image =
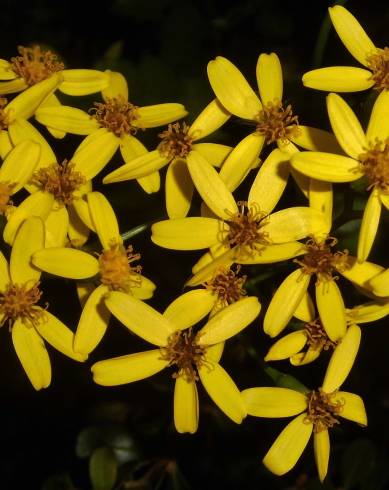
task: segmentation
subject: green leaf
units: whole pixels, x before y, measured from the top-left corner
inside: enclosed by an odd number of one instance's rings
[[[89,462],[89,469],[90,477],[94,490],[111,490],[115,484],[117,477],[117,461],[114,452],[109,447],[100,447],[95,450],[92,455]]]
[[[276,386],[286,388],[292,389],[298,391],[302,393],[306,393],[310,390],[304,385],[296,378],[290,375],[288,375],[270,366],[265,365],[264,370],[268,375],[272,379]]]
[[[41,489],[42,490],[77,490],[73,483],[70,477],[67,473],[62,473],[50,477],[45,481]]]

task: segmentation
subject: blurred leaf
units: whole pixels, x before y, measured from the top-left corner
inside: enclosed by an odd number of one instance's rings
[[[292,389],[304,393],[306,393],[310,390],[304,385],[296,378],[292,376],[279,371],[271,366],[265,365],[264,370],[277,386],[280,387]]]
[[[363,483],[375,468],[376,464],[376,447],[367,439],[358,439],[349,445],[343,455],[341,469],[343,484],[343,489],[359,488],[364,489],[366,488]]]
[[[361,219],[354,219],[345,223],[341,226],[335,230],[335,235],[338,239],[337,250],[341,251],[341,250],[345,249],[349,250],[351,254],[355,254],[357,247],[358,240],[361,223]]]
[[[101,444],[101,429],[95,426],[91,426],[82,430],[78,435],[76,443],[76,453],[79,458],[85,458],[90,456],[93,451],[97,446]]]
[[[70,477],[66,472],[62,474],[55,475],[46,480],[46,481],[41,488],[41,490],[77,490],[72,481]]]
[[[90,477],[94,490],[111,490],[116,482],[117,476],[117,462],[113,451],[107,447],[100,447],[95,450],[90,458],[89,469]]]
[[[104,61],[107,66],[111,66],[117,61],[121,58],[123,51],[123,41],[117,41],[109,46],[102,56],[102,61],[103,63]]]

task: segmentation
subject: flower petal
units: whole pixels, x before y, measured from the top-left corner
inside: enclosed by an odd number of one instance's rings
[[[290,359],[290,363],[294,366],[299,366],[308,364],[314,361],[320,356],[321,350],[316,349],[308,348],[307,351],[298,353],[298,354],[293,355]]]
[[[62,277],[73,279],[86,279],[95,276],[99,271],[99,264],[96,258],[92,255],[83,251],[72,248],[51,247],[51,248],[38,250],[31,257],[32,264],[36,267],[46,272]]]
[[[96,120],[84,111],[70,106],[65,106],[63,105],[59,107],[42,107],[38,109],[35,116],[37,121],[44,125],[67,133],[79,135],[87,135],[99,129],[99,125]]]
[[[69,220],[67,232],[69,237],[70,245],[74,247],[81,247],[85,244],[88,239],[90,233],[90,229],[84,223],[79,216],[78,212],[75,211],[74,201],[72,205],[68,207]],[[85,201],[83,201],[86,207],[88,207]],[[89,209],[88,212],[89,215]]]
[[[336,66],[332,67],[327,67],[313,70],[305,73],[302,78],[303,84],[306,87],[325,91],[338,92],[356,92],[366,90],[372,87],[375,83],[371,76],[371,72],[365,69],[356,67],[340,66]]]
[[[64,206],[52,210],[48,216],[45,221],[45,248],[54,247],[64,247],[67,241],[67,233],[69,226],[69,215],[66,207]]]
[[[276,53],[266,54],[262,53],[259,57],[257,62],[256,71],[257,81],[261,100],[264,105],[267,105],[268,103],[281,102],[283,93],[283,84],[282,69],[280,61]]]
[[[389,91],[383,90],[378,96],[374,104],[371,114],[366,135],[367,141],[372,144],[376,143],[377,139],[383,142],[385,142],[388,137],[389,133],[389,124],[387,115],[389,112]]]
[[[320,240],[327,237],[330,232],[332,225],[333,197],[333,193],[332,184],[327,182],[321,181],[314,179],[310,179],[309,186],[309,207],[323,213],[327,222],[327,227],[323,231],[323,233],[316,238]]]
[[[215,303],[216,299],[215,295],[210,290],[204,289],[196,289],[183,294],[174,300],[166,309],[163,314],[177,330],[182,330],[191,327],[203,319],[207,315],[208,315]]]
[[[138,117],[132,122],[133,126],[141,128],[152,128],[164,125],[185,117],[188,113],[182,104],[174,103],[165,103],[161,104],[146,106],[137,108],[137,113]]]
[[[101,192],[92,192],[87,195],[89,209],[93,224],[100,241],[105,250],[109,249],[112,244],[118,244],[122,243],[122,239],[119,230],[117,219],[113,209],[106,197]]]
[[[0,169],[0,182],[7,182],[13,184],[12,193],[13,194],[20,190],[30,178],[34,170],[38,163],[40,155],[40,145],[35,142],[27,140],[18,144],[9,152]]]
[[[319,274],[316,286],[316,299],[319,315],[324,328],[329,338],[335,342],[342,338],[346,332],[346,315],[344,303],[341,293],[334,279],[329,280],[321,279]]]
[[[165,196],[167,213],[170,219],[184,218],[188,213],[191,205],[194,187],[187,165],[186,160],[177,158],[172,161],[168,167],[165,183]]]
[[[367,279],[367,286],[372,290],[374,294],[380,297],[385,297],[389,296],[389,269],[383,269],[370,278]],[[379,267],[381,266],[376,266]]]
[[[371,290],[371,286],[375,289],[373,285],[368,282],[383,271],[385,271],[383,267],[373,263],[367,262],[359,263],[355,257],[349,256],[348,259],[346,268],[338,269],[338,272],[347,279],[354,283],[356,285]],[[389,295],[389,290],[387,294],[382,294],[385,296]],[[373,292],[378,295],[376,291]]]
[[[266,355],[264,359],[266,361],[273,361],[287,359],[292,356],[298,353],[304,347],[307,342],[307,336],[303,330],[298,330],[287,335],[283,337],[273,344]]]
[[[262,249],[257,251],[253,251],[248,254],[243,254],[237,257],[236,258],[235,262],[241,264],[264,264],[280,262],[306,253],[306,249],[303,244],[297,241],[287,242],[287,243],[271,245],[267,246]]]
[[[363,401],[361,397],[353,393],[342,391],[338,391],[335,395],[333,399],[335,403],[339,401],[342,405],[342,408],[339,414],[342,417],[355,422],[363,426],[367,426],[367,417]]]
[[[156,171],[148,175],[141,177],[140,176],[137,180],[138,183],[147,194],[150,194],[155,193],[159,191],[161,182],[160,175],[158,171]]]
[[[0,80],[12,80],[18,77],[17,73],[12,69],[12,65],[9,61],[2,59],[0,59]]]
[[[104,177],[103,182],[104,184],[124,181],[139,178],[150,174],[160,169],[169,163],[171,159],[160,154],[159,150],[155,150],[133,159],[132,161],[123,165]]]
[[[305,395],[297,391],[291,389],[275,387],[259,387],[257,388],[250,388],[242,391],[242,396],[247,409],[248,415],[259,417],[272,418],[287,417],[297,415],[307,409],[307,399]]]
[[[137,284],[134,286],[130,287],[130,290],[134,297],[141,300],[150,299],[153,295],[156,288],[156,285],[150,280],[144,276],[140,275],[140,277],[141,281],[139,285]]]
[[[223,253],[212,258],[210,253],[209,252],[199,260],[204,259],[202,262],[207,262],[203,267],[195,268],[193,269],[194,274],[184,285],[192,287],[202,284],[213,277],[217,271],[223,268],[228,268],[234,263],[235,259],[236,249],[229,249]],[[208,258],[212,259],[208,263]],[[197,262],[196,266],[199,264]]]
[[[174,396],[174,424],[178,433],[189,433],[193,434],[197,431],[199,419],[199,406],[197,389],[195,381],[188,381],[184,376],[178,376],[175,381]]]
[[[290,140],[297,145],[307,150],[316,151],[324,151],[332,153],[342,153],[342,150],[337,141],[334,135],[327,131],[303,125],[298,125],[299,130],[297,135],[291,135]]]
[[[59,90],[67,95],[78,96],[86,95],[102,91],[108,86],[109,78],[107,74],[98,70],[84,69],[66,69],[61,72],[63,76],[63,82],[59,85]]]
[[[324,430],[314,434],[314,448],[315,460],[320,480],[322,483],[327,474],[328,468],[329,459],[330,451],[330,443],[328,430]]]
[[[7,261],[2,252],[0,250],[0,291],[3,291],[11,281],[9,271],[9,266]]]
[[[197,152],[207,160],[212,166],[217,167],[221,167],[224,162],[232,150],[232,147],[226,145],[210,143],[198,143],[192,145],[192,150]]]
[[[375,187],[370,194],[369,198],[365,206],[361,225],[359,233],[358,246],[358,250],[357,254],[359,263],[367,260],[373,245],[378,229],[380,218],[381,210],[380,191]]]
[[[101,92],[104,101],[106,102],[110,99],[120,97],[125,101],[128,101],[128,86],[127,82],[125,78],[121,73],[114,71],[109,70],[105,70],[105,74],[108,79],[108,84]]]
[[[231,116],[231,115],[221,104],[218,99],[214,99],[202,111],[191,125],[188,134],[196,141],[209,135],[219,129]]]
[[[315,308],[312,300],[310,294],[306,292],[295,311],[293,316],[298,319],[306,323],[313,321],[315,317]]]
[[[356,322],[356,324],[373,322],[382,318],[383,318],[389,314],[389,301],[375,302],[372,301],[361,305],[355,306],[350,310],[347,311],[348,316],[350,321]],[[388,294],[389,296],[389,289]]]

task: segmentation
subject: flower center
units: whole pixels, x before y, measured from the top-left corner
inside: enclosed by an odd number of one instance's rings
[[[314,350],[329,350],[329,348],[335,348],[336,343],[330,340],[319,318],[318,318],[304,325],[304,330],[307,336],[307,342],[310,348]]]
[[[377,49],[377,52],[371,55],[367,59],[368,66],[372,71],[372,78],[375,83],[375,89],[380,90],[389,89],[389,47],[385,47],[384,49]]]
[[[0,97],[0,129],[5,130],[7,129],[10,123],[10,119],[8,111],[4,110],[8,103],[8,101],[5,97]]]
[[[305,246],[308,251],[302,259],[293,259],[297,263],[302,267],[302,271],[306,274],[315,274],[319,275],[321,279],[330,280],[338,278],[332,274],[338,270],[342,271],[346,269],[348,265],[347,263],[348,249],[342,252],[336,251],[334,252],[330,249],[337,244],[337,239],[333,237],[328,237],[327,239],[319,243],[312,239],[308,240]]]
[[[265,140],[267,144],[277,141],[279,139],[285,144],[290,138],[299,134],[298,117],[293,115],[291,104],[284,109],[282,103],[278,101],[273,102],[268,102],[267,105],[264,105],[258,116],[257,121],[256,131],[265,136]]]
[[[319,390],[313,390],[307,394],[307,414],[304,420],[307,423],[312,423],[314,427],[313,429],[315,433],[317,433],[332,427],[336,424],[340,424],[337,417],[341,412],[344,405],[344,401],[338,400],[334,402],[333,399],[337,392],[329,393],[325,393],[320,387]]]
[[[173,159],[179,157],[183,158],[187,156],[191,150],[193,139],[188,133],[190,128],[185,122],[182,125],[178,122],[173,124],[169,124],[167,129],[158,135],[162,140],[158,147],[160,154],[166,157]]]
[[[267,216],[266,214],[260,211],[258,206],[254,203],[249,206],[246,201],[240,201],[237,203],[240,210],[238,213],[234,214],[230,213],[231,219],[225,220],[229,228],[224,242],[232,248],[236,246],[243,247],[252,251],[260,251],[264,246],[269,245],[268,234],[261,229]]]
[[[11,58],[11,63],[13,71],[18,75],[23,78],[27,85],[31,86],[47,78],[53,73],[64,70],[64,64],[58,60],[58,56],[50,50],[42,50],[40,46],[27,47],[19,46],[18,48],[19,56]]]
[[[174,379],[180,376],[185,377],[187,381],[194,381],[198,379],[197,368],[206,362],[205,359],[205,354],[208,347],[198,345],[196,339],[196,335],[190,327],[188,330],[175,332],[169,337],[167,346],[162,348],[161,349],[161,359],[169,361],[169,366],[177,366],[177,372],[173,374]]]
[[[139,118],[138,107],[125,100],[123,96],[120,95],[116,97],[110,98],[104,103],[95,102],[94,107],[89,111],[101,126],[106,128],[117,136],[120,137],[126,134],[135,135],[139,127],[133,126],[133,122]]]
[[[20,319],[26,326],[34,327],[39,321],[44,314],[44,310],[33,306],[40,300],[42,293],[39,288],[39,281],[32,286],[26,283],[20,285],[18,284],[9,283],[4,291],[0,292],[0,303],[1,325],[8,321],[10,327],[16,319]]]
[[[229,269],[221,270],[210,280],[205,283],[205,287],[218,296],[218,306],[224,307],[237,301],[247,294],[243,286],[248,276],[237,277],[242,266],[238,265],[236,271]]]
[[[12,205],[12,201],[10,201],[10,197],[13,191],[14,186],[16,185],[15,183],[1,182],[0,183],[0,214],[5,215],[10,205]]]
[[[70,161],[64,160],[62,163],[39,169],[32,175],[31,182],[39,186],[43,190],[51,193],[58,202],[62,205],[67,205],[71,204],[75,197],[74,194],[86,180],[84,176],[79,172],[74,170],[75,165]]]
[[[362,168],[369,182],[368,190],[375,186],[380,187],[383,191],[388,192],[389,190],[389,137],[383,142],[378,140],[373,144],[371,144],[369,149],[364,153],[359,156]]]
[[[116,243],[112,243],[109,249],[104,250],[98,257],[100,268],[100,277],[102,284],[106,285],[112,290],[117,290],[126,292],[130,292],[131,287],[140,286],[141,280],[141,276],[140,276],[142,268],[140,265],[134,267],[130,264],[135,261],[140,260],[141,254],[133,254],[133,248],[130,244],[126,249],[122,244]]]

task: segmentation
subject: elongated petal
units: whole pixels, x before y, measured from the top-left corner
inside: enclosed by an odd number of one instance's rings
[[[71,134],[83,135],[87,135],[99,129],[97,121],[85,112],[79,109],[68,106],[62,106],[60,107],[44,107],[37,110],[35,118],[42,124]]]
[[[299,268],[287,276],[278,288],[271,301],[265,315],[263,328],[265,333],[272,337],[277,336],[286,326],[292,317],[297,307],[306,293],[310,280],[310,275],[304,274],[300,268]]]
[[[125,163],[130,163],[134,159],[140,156],[147,154],[148,152],[147,148],[135,137],[129,134],[124,134],[120,139],[120,151]]]
[[[289,139],[297,145],[307,150],[316,151],[324,151],[332,153],[342,153],[342,150],[333,134],[327,131],[315,128],[309,126],[299,125],[299,129],[296,135],[292,134]]]
[[[113,386],[125,384],[147,378],[157,373],[168,366],[168,361],[161,359],[161,353],[159,349],[155,349],[149,351],[133,354],[118,357],[97,362],[91,368],[94,380],[97,384],[105,386]]]
[[[314,434],[314,448],[315,460],[320,480],[322,483],[327,474],[330,451],[330,443],[328,430],[324,430]]]
[[[371,72],[365,69],[355,67],[341,66],[336,66],[317,69],[305,73],[302,79],[304,86],[315,89],[332,92],[356,92],[366,90],[370,88],[374,85],[374,81],[371,76]]]
[[[13,149],[13,145],[9,135],[9,131],[3,129],[1,130],[0,131],[0,157],[3,161],[5,159],[9,152]]]
[[[174,325],[169,320],[145,303],[125,293],[117,291],[113,291],[105,298],[105,303],[108,308],[115,317],[134,333],[150,343],[160,346],[165,346],[167,342],[168,337],[177,330]]]
[[[242,391],[242,396],[249,415],[260,417],[270,418],[287,417],[297,415],[307,409],[307,397],[301,393],[291,389],[274,387],[260,387],[258,388],[250,388]]]
[[[303,297],[293,315],[298,319],[306,323],[313,321],[315,317],[315,308],[310,294],[307,292]]]
[[[205,137],[214,132],[222,126],[231,116],[231,115],[221,104],[218,99],[214,99],[202,111],[191,125],[189,131],[189,135],[194,138],[195,141]]]
[[[257,96],[248,83],[242,74],[230,61],[223,57],[219,56],[208,63],[208,75],[211,86],[220,102],[228,111],[237,116],[246,119],[254,119],[263,107]]]
[[[307,251],[303,244],[297,241],[287,242],[287,243],[271,245],[267,246],[260,250],[247,254],[243,254],[237,257],[235,261],[240,264],[264,264],[280,262],[303,254]]]
[[[248,297],[236,302],[223,309],[209,320],[205,326],[200,330],[198,342],[201,345],[211,345],[225,340],[235,335],[251,323],[259,314],[261,307],[260,303],[256,297]]]
[[[344,303],[341,293],[335,281],[322,279],[319,277],[316,286],[316,299],[319,315],[324,328],[329,338],[335,342],[343,337],[346,332],[346,315]]]
[[[81,224],[88,228],[89,230],[96,231],[90,213],[89,207],[86,196],[81,197],[83,198],[76,199],[73,201],[72,206],[69,207],[69,213],[71,221],[73,217],[72,214],[72,207],[73,209],[73,214],[75,214],[81,222]],[[85,234],[84,230],[80,228],[79,232],[83,235]],[[77,227],[77,222],[73,224]]]
[[[47,107],[58,107],[62,106],[61,102],[59,100],[56,96],[55,94],[52,94],[44,100],[40,106],[40,108]],[[49,127],[47,127],[47,128],[51,135],[58,139],[62,139],[66,136],[66,132]]]
[[[165,185],[165,193],[167,213],[170,219],[184,218],[188,214],[191,204],[194,188],[191,176],[190,176],[187,165],[186,160],[182,159],[174,159],[170,164],[167,171]]]
[[[373,43],[355,17],[346,9],[342,6],[338,5],[329,8],[329,14],[333,25],[341,40],[353,57],[363,65],[368,66],[367,57],[377,50],[376,49]]]
[[[366,137],[368,142],[374,144],[377,139],[383,142],[388,138],[389,132],[389,124],[387,115],[389,111],[389,91],[383,90],[379,95],[376,100],[373,107],[370,118],[367,131]]]
[[[64,247],[67,242],[67,234],[69,226],[69,215],[66,207],[64,206],[52,210],[48,216],[45,221],[45,248],[54,247]]]
[[[29,87],[28,86],[23,78],[17,78],[15,79],[3,82],[0,83],[0,94],[4,95],[7,94],[17,93],[22,91]]]
[[[219,364],[208,361],[197,370],[201,381],[206,391],[217,406],[232,420],[236,423],[240,424],[247,414],[247,412],[240,392],[233,380],[223,368]]]
[[[121,243],[122,241],[116,216],[112,207],[106,197],[101,192],[90,192],[87,196],[90,214],[97,234],[104,249],[109,249],[112,244],[117,243]]]
[[[202,218],[192,217],[188,218],[162,221],[152,225],[152,241],[156,244],[165,248],[169,248],[177,250],[195,250],[209,247],[219,242],[218,238],[221,230],[221,221],[210,218]]]
[[[63,277],[74,279],[86,279],[95,276],[99,271],[99,265],[97,259],[92,255],[83,251],[71,248],[65,248],[53,247],[46,249],[38,250],[32,255],[31,259],[34,266],[46,272]]]
[[[221,342],[207,347],[206,356],[207,360],[215,363],[219,363],[222,356],[225,344],[225,342]]]
[[[197,431],[199,418],[199,406],[197,389],[195,381],[187,381],[183,376],[178,376],[175,381],[174,398],[174,424],[178,433],[189,433],[193,434]]]
[[[352,368],[359,348],[361,337],[361,329],[356,325],[351,325],[344,336],[335,349],[329,362],[322,387],[323,391],[327,393],[331,393],[338,389],[344,382]]]
[[[160,186],[161,182],[159,171],[156,171],[148,175],[141,177],[140,176],[137,180],[138,183],[147,194],[150,194],[158,192],[160,190]]]
[[[210,291],[206,289],[196,289],[183,294],[174,300],[166,309],[163,314],[177,330],[182,330],[191,327],[203,319],[211,310],[214,305],[216,299],[214,294]]]
[[[149,299],[153,296],[156,286],[153,282],[144,276],[140,275],[141,281],[139,285],[138,284],[132,287],[130,287],[131,292],[135,298],[142,300]]]
[[[75,209],[74,205],[68,207],[69,220],[67,233],[69,238],[70,244],[74,247],[81,247],[85,244],[88,239],[90,232],[90,228],[87,227],[81,219]]]
[[[265,456],[263,460],[264,465],[273,473],[277,475],[283,475],[293,468],[297,462],[305,448],[309,440],[313,430],[313,424],[305,422],[306,413],[303,413],[291,421],[280,434],[271,447]]]
[[[128,101],[128,86],[127,82],[125,78],[121,73],[109,70],[105,70],[104,74],[108,77],[108,84],[102,91],[102,97],[106,103],[109,99],[120,97],[125,101]]]
[[[0,59],[0,80],[12,80],[18,77],[17,73],[12,69],[12,64],[8,61],[4,59]]]
[[[67,69],[62,71],[63,81],[59,86],[59,90],[67,95],[78,96],[86,95],[102,91],[108,86],[109,78],[106,73],[97,70],[85,69]]]
[[[182,118],[188,114],[185,108],[182,104],[174,103],[166,103],[140,107],[137,110],[138,117],[132,123],[135,127],[144,128],[152,128],[167,124]]]
[[[333,196],[332,184],[327,182],[321,181],[314,179],[310,179],[309,186],[309,204],[310,208],[314,209],[320,212],[324,215],[327,222],[327,226],[324,230],[322,236],[318,235],[317,239],[325,239],[328,235],[331,229],[332,225]]]
[[[232,151],[232,147],[226,145],[210,143],[197,143],[192,145],[192,149],[197,152],[205,158],[212,166],[216,167],[220,167]]]
[[[307,342],[307,336],[303,330],[298,330],[287,335],[283,337],[273,344],[266,355],[264,359],[266,361],[273,361],[287,359],[292,356],[298,353],[304,347]]]
[[[380,191],[376,188],[374,188],[371,193],[365,207],[362,221],[359,233],[357,258],[359,262],[363,262],[367,260],[373,245],[377,232],[380,220],[381,210]]]
[[[389,301],[384,301],[380,302],[370,302],[353,307],[352,309],[347,311],[347,315],[350,321],[356,322],[356,324],[373,322],[382,318],[383,318],[389,314]],[[388,296],[389,294],[389,287],[388,289]]]
[[[367,143],[366,137],[361,125],[357,117],[349,105],[339,95],[332,93],[327,96],[327,108],[332,128],[339,143],[346,154],[355,159],[358,159],[361,154],[364,153]]]
[[[238,207],[233,196],[216,171],[199,153],[192,151],[187,158],[187,165],[194,184],[200,195],[209,208],[218,216],[223,219],[229,219],[231,215],[238,212]]]
[[[320,355],[321,351],[320,349],[315,349],[309,348],[304,352],[303,352],[293,355],[290,359],[290,363],[294,366],[299,366],[308,364],[316,360]]]
[[[335,403],[339,401],[342,406],[341,410],[339,414],[342,417],[355,422],[363,426],[367,426],[367,417],[366,412],[362,398],[356,394],[343,391],[338,391],[333,399]]]
[[[368,262],[359,263],[355,257],[350,256],[347,261],[348,267],[337,270],[343,276],[358,286],[369,289],[373,288],[373,292],[378,295],[373,284],[367,281],[371,281],[376,275],[378,280],[378,274],[384,271],[384,268],[380,265]],[[389,289],[387,294],[383,294],[383,296],[389,295]],[[389,279],[389,274],[387,275],[388,279]]]
[[[321,152],[300,152],[293,156],[291,160],[291,163],[294,168],[300,172],[312,178],[329,182],[351,182],[356,180],[362,176],[363,174],[357,161],[351,158],[339,155]]]
[[[18,319],[15,322],[12,328],[12,340],[17,355],[33,387],[37,390],[48,387],[51,381],[51,366],[49,357],[43,341],[35,329],[25,325]]]
[[[216,256],[208,262],[208,258],[212,256],[208,253],[201,258],[204,259],[203,263],[207,262],[207,264],[202,267],[196,267],[194,275],[186,282],[185,286],[196,286],[202,284],[213,277],[221,268],[228,269],[235,261],[236,249],[229,249],[223,253]]]
[[[261,54],[258,59],[256,69],[256,73],[258,86],[261,100],[264,105],[275,102],[276,101],[281,102],[283,93],[283,81],[281,64],[279,58],[274,52],[270,54]]]
[[[20,190],[30,178],[34,170],[38,163],[40,155],[40,146],[38,143],[27,140],[20,143],[11,150],[4,161],[0,169],[0,182],[6,182],[14,184],[12,188],[12,192],[13,194]]]
[[[124,181],[127,180],[136,179],[150,174],[160,169],[169,163],[171,159],[160,154],[158,149],[138,157],[115,170],[104,177],[103,182],[104,184]]]

